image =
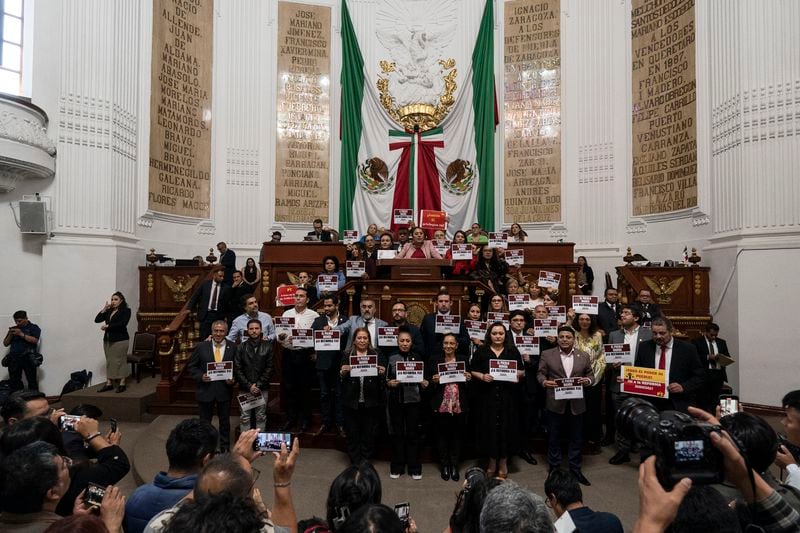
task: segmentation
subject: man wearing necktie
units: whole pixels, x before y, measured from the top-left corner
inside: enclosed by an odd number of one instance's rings
[[[705,375],[705,383],[698,393],[698,406],[707,412],[714,413],[717,405],[722,387],[727,380],[726,368],[719,363],[719,354],[730,356],[726,341],[718,337],[719,327],[716,323],[707,323],[704,334],[694,339],[692,343],[697,350],[701,365],[704,369]]]
[[[227,331],[227,323],[223,320],[216,320],[211,327],[211,340],[199,342],[194,350],[187,366],[191,376],[196,382],[196,398],[198,402],[200,418],[211,422],[213,416],[214,406],[216,404],[219,421],[220,447],[223,452],[230,449],[230,405],[234,379],[212,381],[208,373],[208,363],[233,362],[236,351],[236,346],[225,338]]]
[[[634,366],[652,368],[659,368],[666,371],[669,394],[669,398],[661,399],[645,398],[650,401],[660,410],[672,409],[686,412],[689,405],[696,406],[696,393],[702,387],[704,380],[704,371],[700,363],[696,348],[692,344],[673,337],[673,327],[671,321],[665,317],[658,317],[653,319],[651,324],[652,340],[647,341],[640,344],[636,354]]]
[[[190,310],[197,310],[197,319],[200,323],[200,340],[206,340],[211,333],[211,324],[217,320],[222,320],[226,318],[230,293],[230,287],[223,282],[225,270],[223,266],[217,266],[212,269],[211,279],[205,280],[194,292],[187,305]]]
[[[598,313],[597,318],[598,324],[603,333],[603,342],[608,343],[609,334],[613,331],[620,329],[618,323],[618,318],[621,308],[618,302],[618,290],[612,287],[608,287],[605,292],[605,301],[598,306]]]

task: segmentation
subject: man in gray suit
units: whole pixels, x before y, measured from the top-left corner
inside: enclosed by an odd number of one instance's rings
[[[370,331],[370,345],[377,348],[377,342],[378,328],[389,325],[384,321],[375,317],[377,309],[375,300],[372,296],[366,295],[362,295],[360,306],[361,315],[352,315],[348,322],[339,327],[343,335],[347,335],[348,339],[345,352],[349,352],[351,348],[353,340],[352,331],[360,327],[365,327]]]
[[[558,330],[558,347],[547,350],[541,354],[538,370],[538,381],[546,390],[546,408],[548,412],[548,463],[551,471],[560,468],[562,458],[560,434],[565,430],[568,438],[568,458],[570,471],[580,484],[591,485],[581,471],[582,422],[586,407],[584,399],[555,399],[555,390],[558,385],[557,379],[575,378],[577,385],[585,387],[593,385],[594,380],[590,355],[575,348],[575,330],[569,326],[560,326]]]
[[[641,311],[638,306],[622,306],[620,314],[622,329],[610,332],[608,343],[613,344],[630,344],[631,356],[635,359],[641,343],[652,340],[652,331],[648,328],[644,328],[639,325],[642,318]],[[627,396],[620,392],[620,384],[617,379],[620,374],[620,362],[612,365],[607,365],[605,374],[607,393],[611,395],[613,408],[612,412],[607,412],[606,437],[603,444],[610,443],[614,434],[614,419],[619,408]],[[617,433],[616,440],[618,451],[609,461],[610,464],[620,464],[631,461],[629,457],[630,443],[621,434]]]
[[[220,447],[223,452],[227,451],[230,447],[230,405],[234,380],[212,381],[207,373],[207,364],[214,362],[233,362],[237,350],[236,345],[226,339],[227,329],[227,323],[223,320],[217,320],[211,324],[211,340],[198,343],[187,365],[191,376],[196,382],[196,396],[199,406],[199,418],[212,422],[214,404],[216,403],[219,421]]]

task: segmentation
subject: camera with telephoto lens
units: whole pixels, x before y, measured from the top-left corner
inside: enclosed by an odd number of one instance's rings
[[[691,416],[678,411],[668,410],[660,412],[649,402],[640,398],[628,398],[621,406],[616,415],[616,424],[619,431],[628,439],[642,444],[656,456],[656,472],[661,485],[669,489],[683,478],[690,478],[694,484],[707,484],[720,483],[724,480],[723,458],[719,450],[712,445],[710,438],[711,433],[720,431],[721,427],[696,421]]]
[[[486,479],[486,475],[485,471],[481,467],[473,466],[466,471],[465,476],[465,488],[469,489],[473,487],[481,481]]]

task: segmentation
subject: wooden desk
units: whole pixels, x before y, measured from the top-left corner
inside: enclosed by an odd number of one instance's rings
[[[451,266],[451,261],[443,259],[384,259],[376,261],[378,266],[390,267],[390,280],[442,280],[442,268]]]

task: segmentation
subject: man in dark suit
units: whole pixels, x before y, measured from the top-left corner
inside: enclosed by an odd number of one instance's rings
[[[225,269],[221,266],[215,266],[212,271],[212,279],[204,281],[192,295],[188,303],[188,309],[197,311],[197,318],[200,323],[200,339],[205,341],[211,333],[211,324],[217,320],[222,320],[226,319],[227,308],[230,298],[229,293],[230,287],[223,283]]]
[[[218,242],[217,247],[220,254],[220,265],[224,267],[224,282],[230,286],[233,281],[233,274],[236,269],[236,256],[234,251],[228,248],[225,242]]]
[[[580,486],[574,478],[562,470],[554,470],[548,476],[544,484],[545,497],[548,504],[553,510],[559,521],[566,512],[579,532],[604,533],[623,533],[623,527],[618,517],[610,513],[593,511],[582,502],[583,495]]]
[[[730,356],[726,341],[718,337],[719,327],[716,323],[708,323],[702,336],[695,338],[692,342],[697,350],[701,365],[704,369],[705,375],[704,384],[697,394],[697,402],[699,407],[709,413],[714,413],[723,384],[728,380],[725,367],[719,364],[719,354]]]
[[[208,363],[228,361],[233,362],[236,352],[236,345],[225,339],[227,332],[227,323],[223,320],[217,320],[211,326],[211,340],[198,343],[187,365],[191,376],[196,382],[196,396],[199,406],[199,418],[212,422],[214,406],[216,404],[219,421],[220,447],[223,452],[227,451],[230,447],[230,405],[232,393],[233,379],[212,381],[207,373]]]
[[[436,312],[425,315],[421,323],[420,329],[425,347],[425,357],[428,359],[437,357],[443,353],[442,342],[444,334],[435,332],[436,320],[436,315],[451,315],[452,301],[449,293],[444,288],[438,292],[436,302]],[[470,340],[462,319],[457,337],[458,345],[457,353],[464,355],[468,354]]]
[[[548,427],[548,463],[551,471],[560,468],[562,460],[561,443],[561,433],[565,430],[568,434],[568,458],[570,471],[579,482],[585,485],[591,484],[581,471],[582,461],[581,451],[583,415],[587,409],[583,397],[576,399],[555,399],[555,390],[558,385],[557,379],[575,378],[577,385],[584,387],[591,386],[594,381],[590,354],[575,349],[575,332],[571,326],[560,326],[558,330],[558,348],[547,350],[541,355],[538,372],[538,381],[546,390],[546,403]]]
[[[338,375],[341,362],[341,353],[347,343],[347,332],[340,327],[349,321],[339,313],[339,297],[334,293],[323,294],[322,302],[324,314],[316,318],[312,324],[312,329],[316,331],[327,330],[337,330],[341,331],[339,350],[320,350],[315,353],[315,364],[320,390],[320,405],[322,424],[318,435],[332,430],[334,425],[334,419],[341,432],[344,427],[344,411],[341,402],[341,387]]]
[[[245,282],[241,271],[237,270],[233,273],[232,285],[229,290],[227,316],[227,320],[229,324],[229,329],[232,324],[233,320],[244,312],[244,303],[243,296],[252,293],[253,288]]]
[[[704,378],[704,373],[695,348],[691,343],[680,340],[673,337],[673,327],[671,321],[665,317],[654,318],[651,325],[652,340],[641,344],[635,358],[635,367],[660,368],[667,370],[667,385],[669,392],[669,398],[652,401],[660,411],[672,409],[687,412],[688,407],[696,405],[696,394],[703,384]]]
[[[423,355],[427,355],[425,352],[425,346],[420,329],[416,326],[408,322],[407,317],[407,308],[404,302],[399,300],[392,305],[392,321],[389,325],[393,327],[399,327],[404,326],[408,328],[411,334],[412,340],[412,350],[418,354]],[[397,347],[389,347],[389,349],[383,351],[395,353]],[[391,354],[387,353],[387,358]]]
[[[642,318],[642,325],[652,321],[655,317],[663,316],[660,306],[652,301],[652,295],[649,289],[644,288],[639,291],[637,300],[633,303],[641,309]]]
[[[615,442],[615,437],[619,452],[610,459],[610,464],[620,464],[629,460],[628,451],[630,445],[622,434],[616,435],[615,426],[616,413],[627,396],[620,392],[620,384],[617,379],[620,374],[620,362],[606,366],[605,376],[606,386],[606,434],[601,444],[607,446]],[[622,328],[611,332],[607,343],[614,344],[630,344],[631,355],[634,360],[642,343],[652,339],[651,329],[640,327],[641,312],[637,306],[622,306],[620,313]]]
[[[599,304],[597,319],[599,327],[603,330],[603,342],[608,343],[609,334],[614,331],[619,329],[618,322],[618,318],[621,307],[618,301],[618,290],[612,287],[605,289],[605,301]]]
[[[313,230],[307,233],[307,240],[314,240],[322,242],[331,242],[339,239],[334,239],[334,235],[339,236],[330,228],[324,228],[322,220],[318,218],[313,221]]]

